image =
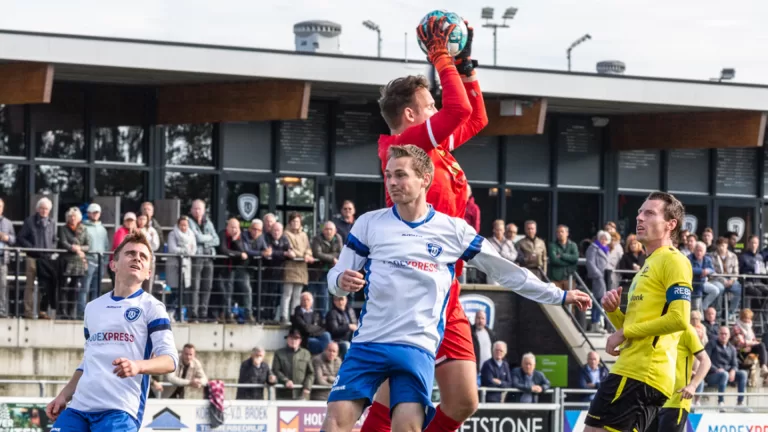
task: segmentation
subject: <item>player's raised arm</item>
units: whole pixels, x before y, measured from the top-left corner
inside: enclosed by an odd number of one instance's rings
[[[455,65],[463,83],[464,91],[472,109],[472,114],[454,133],[453,146],[448,149],[451,152],[479,133],[482,129],[488,125],[488,119],[483,96],[480,88],[475,69],[477,65],[477,61],[471,58],[473,36],[474,30],[465,19],[468,31],[467,43],[465,47],[455,59]]]
[[[497,281],[503,286],[533,301],[546,304],[577,304],[583,311],[591,305],[591,300],[588,295],[577,290],[564,291],[550,283],[543,282],[529,271],[501,257],[491,245],[481,236],[477,235],[473,228],[462,220],[456,219],[459,226],[459,231],[466,249],[461,259],[476,266],[492,279]]]
[[[341,297],[345,296],[350,292],[354,292],[358,291],[364,287],[365,283],[364,277],[360,272],[368,258],[370,251],[367,245],[367,229],[368,215],[364,213],[355,223],[347,238],[347,241],[341,252],[337,263],[334,267],[330,269],[327,275],[328,289],[330,294]]]

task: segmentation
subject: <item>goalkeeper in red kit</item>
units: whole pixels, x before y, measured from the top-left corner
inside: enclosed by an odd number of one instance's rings
[[[393,80],[384,88],[379,102],[381,112],[391,130],[391,135],[382,135],[379,140],[379,156],[382,162],[382,171],[387,161],[387,153],[390,146],[412,144],[426,151],[435,165],[434,179],[427,193],[427,201],[436,210],[453,217],[463,218],[467,201],[467,181],[464,173],[451,152],[477,134],[488,122],[483,99],[474,69],[477,63],[470,58],[474,30],[468,26],[468,39],[464,50],[455,58],[451,57],[447,48],[448,36],[456,25],[443,29],[445,18],[437,19],[433,17],[428,21],[426,28],[418,27],[417,34],[428,50],[428,59],[439,75],[443,89],[442,107],[439,113],[429,89],[429,84],[425,76],[409,76]],[[434,417],[424,432],[453,432],[476,411],[478,403],[477,369],[469,322],[459,302],[459,284],[455,278],[448,299],[444,337],[437,353],[435,377],[441,393],[441,402]],[[384,432],[390,430],[388,381],[380,387],[361,432]],[[455,268],[458,276],[461,272],[462,266],[460,261]],[[387,205],[392,207],[392,201],[387,194]]]

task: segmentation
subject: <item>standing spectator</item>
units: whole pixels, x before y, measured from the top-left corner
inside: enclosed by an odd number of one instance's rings
[[[322,352],[331,340],[331,334],[324,329],[321,312],[313,309],[313,299],[312,294],[308,292],[301,293],[300,305],[295,308],[291,321],[294,329],[299,329],[304,342],[304,346],[314,355]]]
[[[252,351],[251,356],[241,364],[238,379],[238,384],[260,384],[265,386],[275,384],[277,380],[276,376],[271,373],[269,365],[263,361],[266,353],[262,347],[255,347]],[[264,388],[251,388],[237,387],[236,399],[241,400],[261,400],[265,399]]]
[[[255,323],[252,304],[252,290],[250,282],[250,274],[247,267],[249,260],[241,234],[239,221],[234,217],[228,220],[226,229],[220,233],[219,237],[223,239],[219,247],[219,253],[226,256],[220,271],[221,288],[224,295],[223,309],[219,316],[219,323],[235,323],[236,319],[232,312],[232,306],[233,294],[236,287],[241,297],[245,312],[244,321],[250,324]]]
[[[690,257],[693,253],[696,243],[699,240],[695,234],[690,234],[685,237],[680,237],[685,239],[685,245],[683,245],[679,248],[680,252],[684,254],[685,256]]]
[[[500,219],[493,222],[493,236],[487,240],[496,250],[499,255],[512,262],[516,262],[518,257],[518,253],[514,242],[505,237],[505,229],[503,220]]]
[[[308,285],[308,264],[312,264],[314,260],[312,252],[307,234],[303,231],[301,214],[295,212],[290,214],[288,219],[289,227],[285,234],[290,244],[290,251],[292,256],[288,256],[284,266],[284,282],[281,302],[282,316],[287,317],[299,304],[301,294],[304,286]]]
[[[492,359],[486,361],[481,367],[480,376],[481,374],[481,387],[492,387],[502,389],[508,389],[512,387],[512,377],[509,365],[505,358],[507,351],[507,346],[505,342],[501,341],[496,341],[493,345],[493,355]],[[496,391],[486,391],[485,402],[501,402],[503,390]]]
[[[186,399],[190,398],[190,392],[186,391],[187,387],[198,389],[205,387],[208,383],[208,379],[200,362],[196,357],[196,350],[193,344],[188,343],[184,345],[175,371],[165,375],[165,381],[170,382],[173,386],[164,387],[163,392],[163,398],[178,399]]]
[[[90,248],[90,239],[84,227],[81,223],[82,215],[78,207],[72,207],[65,213],[66,224],[59,229],[58,247],[69,252],[62,254],[60,262],[62,270],[61,276],[63,281],[61,295],[58,306],[59,312],[62,318],[77,319],[77,300],[83,278],[86,274],[88,264],[86,254]]]
[[[711,258],[706,253],[706,245],[702,242],[696,242],[693,249],[693,253],[689,257],[693,272],[693,295],[691,308],[700,311],[707,308],[714,303],[720,293],[718,286],[708,282],[708,277],[715,272]]]
[[[349,200],[345,200],[342,204],[340,217],[335,218],[333,221],[336,226],[337,230],[343,241],[346,245],[347,237],[351,230],[355,220],[355,207],[353,202]]]
[[[290,242],[284,234],[282,224],[275,222],[270,225],[270,231],[266,231],[257,241],[259,250],[264,260],[263,268],[264,293],[269,296],[262,302],[275,309],[275,321],[281,322],[281,317],[284,324],[288,322],[289,317],[282,314],[282,310],[278,305],[279,293],[282,289],[283,273],[283,266],[286,259],[296,257],[290,249]],[[267,218],[265,215],[265,227]]]
[[[593,350],[587,357],[587,364],[582,369],[579,378],[579,387],[582,389],[590,389],[597,390],[602,382],[607,378],[608,374],[607,368],[600,364],[599,354]],[[585,401],[592,401],[596,393],[593,393],[585,395]]]
[[[263,233],[263,222],[259,219],[253,219],[250,224],[247,231],[242,232],[243,243],[246,249],[246,252],[251,258],[260,257],[261,255],[258,249],[258,240]]]
[[[755,353],[758,357],[761,367],[761,375],[764,379],[768,374],[768,352],[764,343],[757,339],[753,329],[753,318],[754,314],[752,310],[745,308],[740,311],[739,318],[734,325],[734,334],[737,331],[744,336],[744,346],[740,349],[745,353]]]
[[[145,213],[137,216],[137,229],[143,233],[147,238],[150,244],[151,250],[153,253],[151,267],[150,278],[142,283],[142,288],[146,291],[151,293],[152,286],[155,280],[156,268],[156,258],[154,253],[157,252],[161,245],[161,237],[155,228],[150,224],[150,220]]]
[[[601,333],[605,333],[603,325],[601,321],[601,314],[596,306],[600,304],[602,297],[606,294],[605,275],[605,270],[608,262],[609,244],[611,237],[606,231],[598,231],[596,240],[591,244],[586,253],[586,258],[587,276],[590,282],[590,287],[593,295],[596,301],[592,308],[591,319],[591,323],[588,331]]]
[[[316,300],[318,309],[325,313],[329,311],[328,302],[327,273],[338,261],[343,245],[343,241],[336,231],[335,223],[328,221],[323,226],[322,233],[314,237],[311,242],[312,248],[312,255],[317,261],[310,278],[313,294]]]
[[[0,318],[7,318],[9,313],[8,297],[7,274],[7,266],[9,262],[11,254],[6,251],[7,248],[14,245],[16,241],[15,231],[11,221],[3,215],[4,207],[4,201],[0,198],[0,287]]]
[[[475,202],[475,200],[472,194],[472,190],[471,186],[467,183],[467,201],[464,219],[476,232],[480,233],[481,217],[480,210],[479,206]]]
[[[133,232],[136,228],[136,215],[132,212],[128,212],[124,214],[123,221],[123,225],[115,231],[112,243],[112,254],[110,254],[109,262],[113,262],[114,252],[119,246],[127,235]],[[114,286],[115,277],[114,273],[111,269],[111,266],[108,266],[108,272]]]
[[[485,312],[480,310],[475,313],[475,322],[472,328],[472,338],[478,373],[485,362],[493,358],[492,346],[498,340],[494,332],[487,325],[487,318]]]
[[[276,351],[273,358],[272,371],[276,376],[279,383],[284,385],[286,389],[278,389],[275,397],[279,400],[306,400],[310,394],[315,374],[310,352],[301,347],[302,336],[298,329],[292,329],[286,337],[287,346]],[[296,385],[302,386],[296,389]]]
[[[518,240],[518,228],[516,224],[512,223],[506,225],[505,233],[505,237],[509,240],[516,244]]]
[[[534,354],[529,352],[523,355],[520,367],[513,369],[511,373],[512,377],[512,387],[522,391],[518,401],[521,403],[538,403],[540,394],[548,390],[551,386],[550,382],[542,372],[535,370],[536,362]]]
[[[213,258],[195,257],[192,261],[192,300],[190,320],[195,321],[199,318],[204,320],[208,319],[208,307],[212,289],[214,268],[213,263]],[[196,256],[212,256],[216,254],[216,249],[221,243],[213,223],[206,217],[206,206],[203,200],[195,200],[192,205],[191,211],[190,228],[195,235],[197,247]]]
[[[605,273],[606,283],[607,288],[611,290],[618,288],[620,282],[621,276],[620,274],[614,271],[617,267],[619,262],[624,255],[624,251],[621,242],[621,236],[615,230],[611,235],[611,243],[609,246],[608,262]]]
[[[646,256],[641,243],[634,237],[632,238],[628,237],[626,251],[619,262],[618,267],[619,270],[626,270],[634,272],[640,271],[645,262]],[[620,274],[621,278],[621,284],[629,283],[634,276],[634,274],[622,273],[624,274]]]
[[[161,225],[154,216],[154,205],[148,201],[141,204],[141,214],[146,216],[151,227],[154,228],[158,236],[159,241],[158,244],[161,245],[165,244],[165,240],[163,230]]]
[[[341,297],[333,296],[333,305],[330,311],[326,315],[325,321],[326,329],[329,333],[333,341],[337,342],[339,346],[339,354],[343,359],[349,347],[353,332],[357,330],[358,326],[358,321],[354,311],[351,307],[348,307],[347,296]]]
[[[172,290],[171,300],[169,300],[169,315],[174,316],[173,309],[177,302],[179,294],[175,294],[175,290],[179,290],[183,287],[187,297],[181,299],[186,306],[191,304],[191,297],[189,291],[191,284],[192,262],[190,256],[195,254],[197,249],[196,238],[194,234],[189,227],[189,217],[182,215],[178,220],[174,228],[168,235],[168,253],[173,254],[178,256],[170,257],[166,263],[166,283]]]
[[[547,255],[546,244],[541,238],[537,237],[537,226],[536,222],[532,220],[525,221],[525,228],[526,236],[517,242],[518,251],[521,256],[520,261],[522,261],[524,267],[533,272],[539,279],[544,280],[544,277],[547,273]]]
[[[766,266],[762,255],[759,251],[759,237],[755,235],[751,235],[748,240],[746,249],[739,255],[739,269],[741,274],[754,275],[766,275]],[[768,286],[761,279],[751,278],[745,278],[744,287],[744,295],[747,297],[754,297],[751,305],[745,300],[743,306],[745,308],[753,308],[761,311],[768,295]]]
[[[725,237],[728,239],[729,243],[729,249],[730,251],[738,254],[740,251],[736,249],[736,247],[738,243],[739,237],[738,233],[728,231],[730,232],[726,232]]]
[[[48,312],[53,313],[49,305],[54,304],[58,285],[58,272],[55,268],[56,264],[52,258],[51,253],[35,251],[36,252],[26,252],[26,281],[24,295],[24,318],[33,319],[35,313],[39,310],[39,317],[43,319],[49,319]],[[52,202],[47,197],[43,197],[37,203],[36,208],[37,212],[25,220],[17,239],[18,245],[23,248],[46,249],[54,249],[57,244],[55,222],[49,217],[52,207]],[[35,283],[36,278],[38,287],[35,299]]]
[[[266,233],[271,233],[273,224],[277,222],[276,216],[272,213],[268,213],[264,215],[263,220],[263,232]]]
[[[104,254],[111,250],[107,230],[100,221],[101,211],[100,205],[96,203],[91,203],[87,209],[88,220],[82,223],[89,238],[90,247],[89,252],[86,256],[88,262],[88,266],[87,270],[80,293],[78,303],[78,316],[83,316],[85,307],[88,302],[98,298],[101,294],[101,286],[105,271],[107,258]]]
[[[564,290],[570,289],[568,281],[570,275],[576,271],[579,257],[578,247],[574,242],[569,239],[569,228],[565,225],[559,225],[557,228],[556,240],[550,243],[549,250],[549,278],[555,285]]]
[[[615,222],[611,221],[607,221],[604,225],[604,229],[608,234],[612,236],[613,232],[617,232],[617,226]]]
[[[707,247],[707,252],[712,253],[716,252],[717,248],[717,244],[714,243],[714,234],[712,228],[706,227],[703,231],[701,239]],[[727,246],[727,240],[726,243]]]
[[[728,321],[733,321],[740,306],[742,295],[742,286],[737,277],[739,273],[739,259],[734,253],[728,250],[728,239],[721,237],[718,238],[714,252],[710,254],[716,274],[722,274],[735,275],[732,277],[715,277],[710,280],[713,285],[716,285],[723,294],[723,298],[727,298],[727,292],[732,295],[730,302],[730,310],[728,314]]]
[[[710,307],[705,310],[703,324],[706,330],[708,340],[717,340],[720,326],[716,319],[717,315],[716,309],[714,307]]]
[[[314,390],[311,394],[311,400],[327,401],[330,391],[330,387],[333,385],[341,365],[341,360],[339,357],[339,346],[334,342],[330,342],[322,353],[316,355],[312,360],[315,373],[315,384],[329,388],[325,389],[320,389]]]
[[[726,327],[720,327],[717,338],[709,341],[705,348],[707,353],[711,360],[711,368],[705,380],[708,386],[717,386],[719,393],[725,393],[728,383],[736,383],[738,392],[743,394],[737,397],[737,402],[739,407],[744,407],[744,397],[743,393],[746,391],[747,373],[738,369],[738,355],[735,347],[729,343],[730,335],[730,330]],[[724,407],[724,395],[718,396],[718,406]]]

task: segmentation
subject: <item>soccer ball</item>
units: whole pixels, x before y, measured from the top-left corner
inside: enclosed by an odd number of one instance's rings
[[[426,26],[430,18],[434,16],[438,19],[443,16],[447,17],[444,27],[445,29],[451,24],[456,24],[456,26],[449,37],[448,48],[450,55],[455,57],[463,50],[467,42],[468,31],[464,19],[455,13],[444,10],[435,10],[424,16],[420,23],[420,24],[425,31],[427,30]],[[426,47],[417,36],[417,40],[422,51],[427,55],[427,49]]]

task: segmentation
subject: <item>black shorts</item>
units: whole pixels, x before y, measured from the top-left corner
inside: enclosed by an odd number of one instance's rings
[[[585,422],[588,426],[605,429],[609,431],[643,432],[655,417],[660,409],[667,402],[667,397],[660,391],[640,381],[610,373],[606,380],[602,382],[590,406]]]
[[[682,408],[661,408],[656,418],[647,430],[649,432],[686,432],[688,413],[688,411]]]

